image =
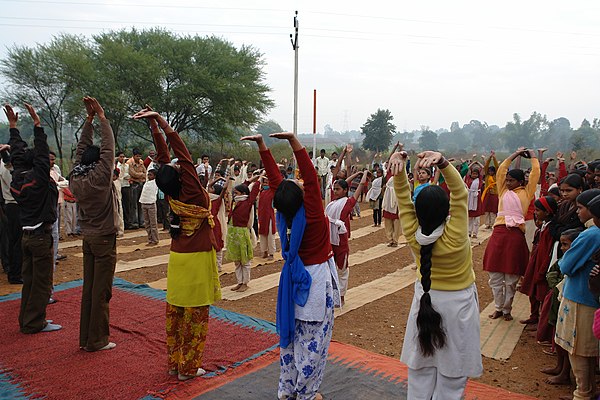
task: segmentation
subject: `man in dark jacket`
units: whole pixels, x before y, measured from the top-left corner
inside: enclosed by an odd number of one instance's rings
[[[112,285],[116,264],[116,238],[118,230],[118,209],[116,192],[112,182],[114,169],[115,147],[113,132],[101,106],[95,98],[85,97],[84,101],[87,112],[87,116],[76,151],[76,159],[69,183],[71,191],[79,201],[79,220],[83,235],[83,267],[84,271],[81,309],[79,347],[87,351],[109,350],[117,346],[109,340],[109,302],[112,296]],[[93,145],[93,117],[98,116],[101,127],[101,142],[100,147]]]
[[[10,132],[9,142],[13,169],[12,173],[11,192],[21,211],[20,217],[23,231],[22,242],[22,277],[23,283],[19,321],[21,333],[49,332],[61,329],[61,325],[50,323],[46,320],[46,309],[52,290],[53,268],[53,251],[52,224],[56,219],[56,212],[58,193],[56,185],[50,178],[49,148],[47,142],[47,137],[41,125],[40,119],[31,105],[25,105],[34,123],[34,149],[30,149],[22,139],[17,128],[18,114],[14,112],[10,105],[6,105],[4,110],[9,122]]]

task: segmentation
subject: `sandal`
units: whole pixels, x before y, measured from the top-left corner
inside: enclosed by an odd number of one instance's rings
[[[504,321],[512,321],[513,319],[512,315],[509,313],[507,314],[503,314]]]
[[[518,321],[522,324],[536,324],[538,323],[538,319],[536,318],[531,318],[524,320],[522,320]]]
[[[492,314],[488,315],[489,318],[493,319],[497,319],[503,316],[503,313],[500,311],[496,311]]]

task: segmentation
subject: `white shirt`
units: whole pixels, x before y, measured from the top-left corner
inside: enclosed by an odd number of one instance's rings
[[[153,204],[157,201],[158,188],[155,180],[148,180],[144,185],[141,192],[140,196],[139,203],[144,204]]]
[[[327,157],[318,157],[316,160],[316,166],[318,170],[318,173],[320,176],[327,175],[328,172],[329,160]]]
[[[4,199],[5,203],[9,203],[16,204],[16,202],[10,191],[10,185],[12,181],[12,176],[10,171],[0,159],[0,181],[2,192],[2,196]]]
[[[200,163],[196,169],[196,171],[198,176],[203,176],[207,173],[205,172],[208,171],[208,177],[210,177],[212,173],[212,166],[208,164],[205,164],[207,165]]]

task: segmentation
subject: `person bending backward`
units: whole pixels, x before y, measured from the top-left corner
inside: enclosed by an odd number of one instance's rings
[[[116,264],[116,239],[118,228],[118,207],[116,190],[112,182],[114,169],[115,143],[112,129],[101,106],[95,98],[85,97],[84,101],[87,113],[80,140],[77,146],[74,166],[69,184],[71,191],[79,201],[79,221],[83,235],[83,282],[80,325],[79,347],[87,351],[108,350],[113,348],[117,345],[109,340],[109,302],[112,296],[112,285]],[[101,126],[101,142],[100,147],[93,145],[93,120],[96,115],[99,119]]]
[[[278,399],[323,399],[318,390],[323,378],[334,320],[333,308],[340,305],[338,277],[329,237],[329,221],[325,215],[319,187],[320,183],[313,165],[306,151],[293,133],[276,133],[269,136],[288,140],[293,150],[304,182],[302,187],[296,180],[284,180],[273,157],[260,135],[243,137],[242,139],[257,142],[261,158],[269,180],[269,190],[274,191],[274,205],[277,210],[277,227],[281,241],[282,255],[285,260],[279,283],[276,324],[280,339],[280,373],[278,393]]]
[[[469,377],[479,377],[483,371],[480,349],[479,308],[472,261],[472,252],[467,232],[468,216],[467,202],[468,193],[459,173],[439,152],[428,151],[418,154],[417,168],[429,168],[435,165],[441,170],[450,191],[450,198],[437,184],[422,188],[413,205],[411,198],[405,167],[407,152],[395,152],[390,159],[401,222],[406,239],[414,255],[419,268],[400,360],[409,367],[408,382],[408,399],[461,399]]]
[[[50,178],[50,164],[47,138],[38,116],[31,105],[25,104],[34,124],[34,150],[28,148],[27,143],[23,141],[17,128],[18,114],[7,104],[4,108],[10,127],[9,145],[0,150],[10,150],[13,169],[10,190],[19,207],[22,227],[22,286],[19,320],[20,332],[28,334],[60,330],[60,325],[51,323],[46,320],[46,309],[51,295],[53,276],[53,250],[52,225],[56,219],[58,192],[56,185]]]
[[[507,321],[512,320],[512,304],[519,278],[524,274],[529,258],[529,252],[525,237],[525,222],[524,217],[535,195],[536,188],[540,173],[540,165],[533,150],[519,149],[501,163],[497,172],[497,186],[499,197],[499,212],[494,224],[493,230],[484,254],[483,269],[489,273],[489,285],[492,289],[496,311],[488,317],[495,319],[502,317]],[[532,166],[528,184],[525,187],[525,173],[519,169],[508,170],[512,161],[520,155],[531,159]]]
[[[214,224],[210,209],[210,200],[209,195],[201,183],[195,170],[191,156],[182,139],[163,117],[148,107],[132,116],[136,119],[145,119],[149,121],[157,153],[156,160],[160,165],[156,177],[157,186],[168,198],[174,218],[171,227],[172,239],[167,273],[166,320],[168,363],[168,375],[177,375],[179,380],[184,381],[205,374],[205,370],[201,368],[208,329],[209,313],[209,306],[221,298],[221,294],[215,250],[216,244],[212,228]],[[175,155],[178,159],[177,164],[172,164],[165,139],[158,128],[163,130]]]

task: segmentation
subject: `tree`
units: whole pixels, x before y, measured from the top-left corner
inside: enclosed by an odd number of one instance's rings
[[[503,135],[506,145],[509,150],[513,150],[521,146],[532,148],[543,134],[548,128],[548,123],[545,115],[542,115],[534,111],[528,120],[522,121],[521,117],[517,113],[513,114],[513,121],[507,123]]]
[[[581,127],[574,131],[570,139],[570,142],[572,146],[572,149],[578,152],[587,149],[592,148],[596,146],[600,137],[598,130],[594,129],[586,118],[581,123]]]
[[[256,132],[262,135],[266,144],[269,145],[276,142],[276,140],[269,137],[270,134],[274,133],[283,132],[284,130],[277,122],[271,119],[267,121],[262,122],[255,127]]]
[[[438,135],[434,132],[428,129],[424,129],[419,139],[419,147],[423,150],[432,150],[437,151],[439,147],[438,140]]]
[[[394,119],[390,111],[378,109],[376,113],[370,115],[370,116],[361,128],[361,134],[365,136],[362,147],[368,150],[372,150],[378,152],[388,149],[390,145],[395,132],[396,126],[390,122]]]
[[[85,40],[79,36],[67,35],[58,35],[48,44],[39,45],[35,48],[23,46],[14,46],[8,50],[7,58],[0,60],[0,72],[10,82],[6,94],[10,102],[20,107],[24,102],[30,103],[36,108],[41,119],[51,130],[54,136],[59,159],[63,158],[62,150],[63,144],[63,128],[65,121],[65,104],[73,93],[76,86],[71,73],[74,70],[81,67],[80,63],[85,50]]]

